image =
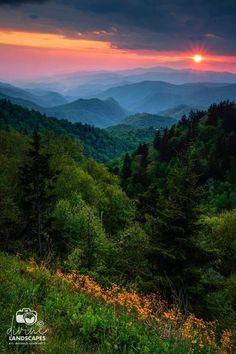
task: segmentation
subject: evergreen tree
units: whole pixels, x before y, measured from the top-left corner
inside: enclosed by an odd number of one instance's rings
[[[152,270],[152,277],[157,279],[157,288],[163,288],[167,294],[171,295],[186,296],[192,298],[199,290],[198,286],[201,274],[201,268],[204,264],[205,260],[205,252],[200,246],[197,241],[197,234],[199,231],[199,220],[200,212],[199,201],[202,192],[198,186],[198,179],[193,171],[192,164],[187,156],[176,162],[176,167],[172,169],[167,179],[167,186],[166,190],[159,199],[159,203],[157,209],[156,218],[150,217],[146,225],[151,238],[151,248],[149,254],[149,258]]]
[[[140,144],[137,151],[137,154],[140,155],[140,168],[142,172],[145,172],[146,167],[147,169],[148,161],[148,153],[149,151],[148,146],[145,142],[144,144]]]
[[[161,161],[165,161],[167,160],[167,156],[166,152],[168,144],[169,132],[167,128],[165,128],[163,132],[163,134],[160,141],[159,148],[159,160]]]
[[[153,144],[153,147],[157,150],[159,150],[161,141],[161,135],[160,130],[156,130],[158,131],[156,132]]]
[[[122,170],[121,173],[121,177],[124,184],[125,184],[128,178],[130,178],[132,173],[131,168],[131,158],[129,154],[127,152],[124,159]]]
[[[20,168],[19,175],[19,186],[21,193],[19,206],[23,217],[24,223],[23,237],[26,241],[27,248],[32,248],[41,260],[45,257],[50,245],[50,236],[51,214],[54,196],[53,193],[53,186],[57,173],[53,172],[50,167],[50,157],[47,153],[43,152],[40,135],[38,133],[34,133],[30,148],[24,165]]]
[[[137,193],[141,193],[146,190],[146,188],[148,184],[147,172],[148,160],[148,156],[149,150],[148,145],[144,143],[139,145],[137,151],[136,150],[136,155],[137,167],[136,172],[133,176],[132,181],[132,183],[135,187],[135,192]]]

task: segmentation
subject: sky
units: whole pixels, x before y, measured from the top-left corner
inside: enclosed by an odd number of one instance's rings
[[[178,69],[189,68],[198,70],[227,71],[236,73],[236,0],[91,0],[0,0],[0,79],[11,81],[23,79],[32,79],[77,71],[92,70],[119,70],[140,67],[165,66]],[[201,62],[197,63],[192,59],[197,53],[203,57]]]

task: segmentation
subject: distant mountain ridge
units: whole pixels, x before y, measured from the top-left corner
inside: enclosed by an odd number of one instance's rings
[[[104,99],[111,97],[117,101],[125,108],[137,113],[140,112],[145,112],[155,114],[159,112],[181,104],[192,106],[201,106],[205,107],[210,105],[213,101],[217,103],[223,100],[236,100],[236,84],[223,85],[219,84],[195,83],[191,84],[175,85],[166,82],[158,81],[144,81],[138,83],[120,86],[112,88],[98,95],[99,99]]]
[[[166,67],[153,67],[149,68],[138,68],[116,71],[98,71],[76,72],[68,74],[59,75],[32,82],[20,82],[25,87],[30,87],[34,88],[60,92],[65,96],[69,97],[73,100],[76,98],[86,98],[97,97],[96,95],[110,88],[127,84],[137,83],[143,81],[161,81],[168,82],[172,84],[197,83],[202,82],[206,83],[225,84],[232,84],[236,83],[236,74],[228,72],[224,72],[204,71],[188,69],[174,69]]]
[[[3,95],[10,97],[14,99],[17,99],[34,103],[38,106],[46,107],[50,107],[54,106],[58,104],[63,104],[67,102],[67,100],[60,94],[56,92],[52,92],[48,91],[49,92],[42,91],[39,93],[41,91],[33,91],[20,88],[7,83],[1,83],[0,81],[0,94]]]
[[[113,98],[108,98],[105,100],[101,100],[97,98],[90,99],[79,99],[70,103],[43,110],[47,115],[69,120],[72,122],[80,122],[94,125],[98,127],[103,128],[117,123],[127,115],[127,111],[122,108]]]
[[[157,128],[163,128],[168,127],[176,123],[177,121],[178,120],[171,117],[164,116],[151,114],[147,113],[138,113],[134,115],[132,115],[127,117],[121,121],[121,124],[124,124],[129,125],[136,128],[146,128],[150,127]]]
[[[102,128],[116,124],[128,114],[128,111],[123,109],[114,99],[110,98],[103,100],[97,98],[89,99],[78,99],[69,103],[52,106],[51,102],[63,102],[67,101],[63,97],[56,93],[48,92],[48,97],[46,91],[33,90],[27,91],[17,87],[8,84],[0,83],[0,98],[9,100],[13,103],[18,104],[24,107],[38,111],[47,115],[48,116],[54,116],[61,119],[67,119],[73,122],[80,122],[93,125]],[[35,95],[36,92],[38,96]]]
[[[21,106],[32,110],[37,110],[38,112],[41,108],[41,107],[34,103],[30,101],[20,98],[12,97],[4,94],[0,92],[0,99],[5,99],[11,102],[12,103],[16,104]]]
[[[155,136],[155,129],[135,129],[129,126],[127,134],[127,127],[122,131],[127,135],[123,136],[120,133],[120,128],[115,128],[112,130],[99,129],[87,124],[78,123],[72,123],[66,120],[48,117],[36,111],[31,111],[19,105],[14,104],[5,99],[3,100],[0,99],[0,130],[9,130],[13,129],[21,132],[25,134],[31,134],[35,131],[43,132],[47,131],[47,132],[51,131],[53,134],[73,137],[75,139],[80,141],[84,148],[84,151],[86,155],[95,159],[100,162],[106,162],[128,151],[136,148],[138,144],[145,141],[149,141]]]
[[[8,99],[12,102],[40,112],[49,116],[54,116],[61,119],[67,119],[73,122],[80,122],[90,124],[102,128],[122,123],[139,127],[147,127],[149,126],[160,127],[160,123],[168,126],[175,123],[172,121],[167,121],[159,117],[158,121],[153,117],[145,117],[136,116],[131,123],[123,121],[127,116],[136,114],[142,112],[159,116],[171,117],[172,119],[177,120],[181,118],[183,114],[187,114],[192,110],[201,110],[206,108],[213,102],[217,103],[223,100],[236,101],[236,84],[212,83],[192,83],[177,85],[161,81],[143,81],[137,83],[127,84],[110,88],[92,98],[79,98],[70,102],[52,106],[52,102],[66,101],[64,97],[56,93],[34,88],[24,90],[14,86],[7,84],[0,83],[0,98]],[[115,75],[111,75],[108,81],[113,82]]]
[[[191,111],[194,111],[205,110],[205,107],[201,106],[191,106],[183,104],[181,104],[176,106],[175,106],[166,110],[162,111],[158,113],[158,114],[162,115],[160,116],[171,117],[177,120],[181,119],[183,115],[184,115],[188,116]]]

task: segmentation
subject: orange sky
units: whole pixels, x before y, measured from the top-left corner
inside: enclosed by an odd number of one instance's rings
[[[26,79],[55,74],[83,70],[115,70],[138,67],[162,66],[166,66],[174,68],[191,68],[201,70],[226,71],[236,72],[236,57],[224,56],[217,56],[199,48],[186,48],[186,52],[182,53],[170,51],[166,52],[148,51],[135,51],[112,48],[109,42],[80,39],[72,39],[66,38],[62,35],[55,34],[35,33],[0,30],[0,79],[7,79],[12,80],[26,78]],[[202,54],[203,58],[202,62],[198,64],[192,60],[193,54]]]

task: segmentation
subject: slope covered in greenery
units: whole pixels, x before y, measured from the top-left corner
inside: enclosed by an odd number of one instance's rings
[[[26,134],[30,134],[34,131],[50,131],[57,135],[68,135],[77,139],[83,144],[85,155],[92,157],[101,162],[105,162],[118,156],[127,151],[135,149],[137,145],[141,142],[149,141],[152,134],[150,130],[139,132],[141,131],[137,131],[132,132],[132,139],[127,139],[127,136],[115,134],[114,136],[107,131],[96,128],[90,125],[78,123],[72,123],[66,120],[61,120],[54,118],[50,118],[43,115],[35,110],[31,111],[5,100],[0,100],[0,129],[15,129]]]
[[[39,108],[42,107],[49,107],[61,104],[65,104],[67,102],[65,98],[60,94],[55,92],[34,90],[26,90],[9,84],[0,82],[0,96],[9,97],[14,103],[18,103],[25,107],[29,107],[29,104],[34,105]]]
[[[78,122],[90,124],[100,128],[104,128],[108,126],[113,125],[117,123],[126,116],[126,111],[120,106],[118,102],[111,98],[105,100],[101,100],[97,98],[93,98],[89,99],[79,99],[75,101],[62,105],[54,107],[41,110],[49,116],[52,116],[63,119],[66,119],[72,122]]]
[[[34,102],[21,98],[16,97],[12,97],[0,92],[0,99],[3,100],[7,100],[13,103],[29,109],[34,110],[32,109],[39,111],[41,107],[34,103]]]
[[[162,128],[169,127],[174,124],[176,123],[177,119],[173,118],[170,116],[165,116],[157,115],[146,113],[138,113],[134,115],[132,115],[127,117],[121,121],[122,124],[126,124],[137,128],[147,128],[151,127],[156,128]]]
[[[223,354],[230,353],[231,345],[231,333],[227,331],[223,333],[220,342],[216,337],[213,326],[191,315],[185,317],[175,309],[167,309],[160,299],[155,300],[148,297],[142,297],[134,293],[130,293],[116,287],[105,290],[89,277],[73,274],[63,275],[60,271],[52,275],[46,268],[40,267],[33,263],[25,263],[16,258],[0,254],[0,277],[1,285],[0,292],[3,311],[0,312],[1,329],[6,333],[11,324],[11,320],[16,311],[23,306],[37,309],[38,318],[45,323],[43,330],[47,341],[42,345],[34,345],[33,353],[62,354],[72,353],[77,354],[102,353],[106,354],[125,353],[187,354],[191,352],[196,353],[204,352],[210,354],[216,353]],[[6,338],[2,335],[0,342],[0,349],[2,353],[12,352],[13,346],[8,346]],[[17,353],[32,353],[32,346],[18,346]],[[150,305],[155,305],[155,313]]]
[[[202,107],[190,106],[185,104],[181,104],[176,106],[175,106],[163,111],[162,111],[158,113],[162,116],[168,117],[172,117],[178,121],[178,120],[182,118],[183,114],[184,115],[188,116],[192,110],[193,111],[203,110],[206,108]]]
[[[106,128],[106,130],[113,138],[117,138],[119,140],[122,136],[122,140],[126,141],[128,146],[129,143],[131,145],[130,146],[129,150],[133,150],[135,146],[136,147],[141,143],[152,141],[154,137],[157,130],[151,127],[145,128],[136,128],[132,126],[124,124],[119,124],[117,125]]]
[[[153,144],[142,144],[133,155],[126,154],[120,173],[123,186],[129,196],[138,201],[138,218],[149,237],[149,246],[147,257],[151,271],[142,286],[148,289],[163,289],[164,293],[176,296],[183,299],[199,313],[212,319],[217,318],[228,324],[234,325],[236,319],[235,298],[236,275],[234,266],[236,253],[235,242],[236,172],[235,168],[236,162],[236,109],[234,103],[224,102],[218,105],[212,105],[207,112],[192,113],[188,119],[183,118],[177,125],[156,134]]]

